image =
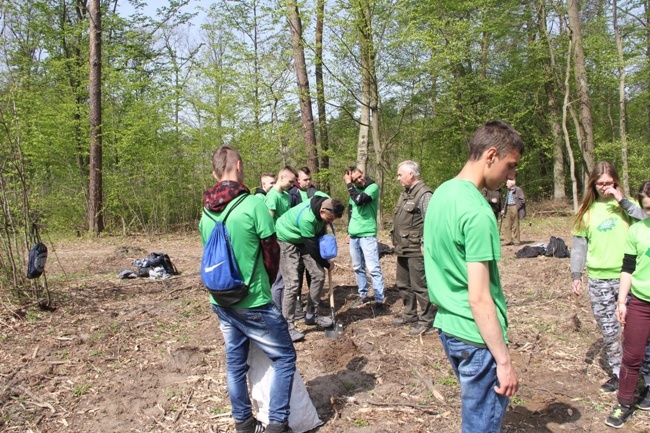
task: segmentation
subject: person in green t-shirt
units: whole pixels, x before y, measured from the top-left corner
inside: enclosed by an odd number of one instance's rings
[[[620,429],[636,407],[642,410],[650,410],[650,389],[646,388],[641,394],[641,400],[635,404],[634,396],[642,363],[647,352],[647,344],[650,337],[650,219],[646,219],[631,226],[629,230],[621,269],[619,291],[617,299],[616,317],[619,323],[624,325],[623,336],[623,354],[620,372],[620,379],[617,398],[618,403],[604,423],[609,426]],[[650,215],[650,182],[645,182],[639,190],[638,199],[646,215]]]
[[[296,178],[296,172],[291,166],[286,166],[279,171],[276,183],[268,192],[264,200],[269,211],[275,222],[286,212],[290,209],[290,198],[288,192],[294,185]],[[276,279],[273,283],[271,289],[273,300],[280,309],[282,308],[282,303],[285,287],[283,276],[280,268]]]
[[[462,433],[482,433],[499,432],[510,398],[518,391],[518,378],[508,350],[506,304],[501,287],[497,262],[500,258],[500,240],[497,225],[491,208],[480,192],[484,187],[494,191],[507,180],[515,178],[515,171],[524,149],[523,141],[513,127],[502,121],[492,121],[479,128],[469,143],[469,157],[464,167],[456,177],[440,185],[433,194],[428,206],[423,229],[424,261],[428,292],[432,303],[439,307],[433,326],[439,329],[439,334],[443,347],[460,383],[461,395]]]
[[[331,225],[334,220],[341,217],[344,209],[340,200],[330,198],[323,193],[319,193],[306,202],[292,208],[279,219],[275,225],[281,252],[280,265],[286,284],[282,307],[283,314],[289,323],[289,331],[293,341],[303,340],[304,335],[295,328],[295,311],[299,286],[298,277],[298,270],[302,264],[309,272],[312,277],[305,315],[305,325],[317,325],[324,328],[332,326],[332,320],[328,317],[318,315],[318,307],[322,294],[325,279],[324,268],[332,270],[335,263],[331,260],[325,260],[320,253],[318,238],[325,233],[327,225]]]
[[[225,344],[226,358],[226,380],[236,431],[240,433],[263,431],[264,427],[253,415],[247,384],[248,358],[250,343],[256,344],[273,363],[273,378],[270,385],[269,422],[265,432],[286,433],[291,431],[288,424],[292,386],[296,367],[296,353],[289,334],[288,324],[275,304],[271,301],[270,282],[274,280],[278,269],[279,248],[272,219],[262,201],[257,197],[250,195],[247,187],[243,185],[244,171],[243,162],[238,152],[230,146],[220,146],[212,156],[213,176],[219,183],[203,193],[204,214],[198,226],[204,246],[213,230],[216,221],[222,221],[229,211],[225,224],[229,234],[232,248],[242,279],[250,290],[244,299],[230,307],[221,306],[212,298],[212,308],[218,317]]]
[[[255,191],[255,195],[263,200],[268,192],[276,183],[276,175],[270,172],[266,172],[261,174],[260,179],[260,185]]]
[[[352,165],[344,172],[344,180],[350,197],[348,211],[348,236],[351,260],[358,286],[359,298],[352,304],[351,308],[360,308],[368,304],[370,300],[368,296],[369,288],[366,272],[367,267],[371,277],[374,294],[374,303],[373,310],[376,316],[383,312],[384,303],[384,281],[378,252],[377,229],[377,215],[379,203],[379,187],[373,180],[365,176],[362,170]]]
[[[572,291],[577,296],[582,295],[582,274],[585,264],[588,271],[588,293],[593,314],[603,336],[605,351],[610,369],[610,377],[600,388],[601,392],[611,393],[617,391],[622,354],[620,339],[620,326],[615,316],[616,302],[619,290],[621,264],[624,256],[624,249],[629,227],[637,219],[645,218],[645,214],[634,203],[623,196],[617,171],[611,163],[604,161],[597,164],[589,177],[585,190],[584,196],[574,221],[571,261]],[[646,383],[650,383],[650,352],[649,350],[642,370],[646,378]]]
[[[289,166],[286,166],[279,171],[276,184],[268,191],[264,200],[267,207],[271,215],[275,221],[291,207],[290,203],[290,199],[288,191],[292,188],[296,180],[297,174],[293,168]]]

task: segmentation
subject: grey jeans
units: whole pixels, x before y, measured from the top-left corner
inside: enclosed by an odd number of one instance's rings
[[[293,327],[293,323],[295,319],[295,310],[300,288],[299,273],[299,266],[302,263],[311,276],[311,285],[309,288],[309,294],[307,302],[307,313],[314,313],[318,306],[323,291],[325,278],[324,269],[304,250],[304,246],[281,241],[279,241],[281,253],[280,264],[285,286],[282,307],[282,311],[283,315],[289,323],[290,328]]]

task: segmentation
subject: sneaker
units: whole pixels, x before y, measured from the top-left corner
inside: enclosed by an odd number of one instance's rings
[[[305,324],[311,326],[316,325],[320,327],[325,328],[331,327],[333,323],[331,318],[318,315],[317,313],[313,315],[309,315],[305,316]]]
[[[237,433],[263,433],[265,430],[263,424],[251,415],[247,420],[240,422],[235,422],[235,428]]]
[[[611,427],[616,428],[621,428],[624,424],[627,419],[631,416],[633,412],[633,408],[630,406],[626,406],[618,404],[613,410],[607,419],[606,418],[605,424]]]
[[[618,377],[614,375],[611,378],[600,387],[600,392],[607,393],[612,393],[617,391],[618,389]]]
[[[382,315],[385,310],[384,308],[385,306],[383,302],[374,302],[372,309],[374,315],[377,316]]]
[[[395,318],[392,322],[392,325],[398,327],[404,326],[407,325],[411,325],[417,322],[415,321],[417,320],[405,320],[405,319],[401,317],[396,319]]]
[[[269,423],[266,427],[265,433],[292,433],[292,429],[289,427],[288,422],[284,421],[286,422],[279,424],[273,423]]]
[[[301,333],[294,328],[289,330],[290,337],[293,343],[294,342],[300,341],[304,339],[305,335]]]
[[[303,309],[302,305],[299,301],[296,305],[294,316],[294,319],[297,320],[303,319],[305,317],[305,313]]]
[[[641,394],[641,398],[639,402],[635,405],[638,409],[646,411],[650,410],[650,387],[644,387],[644,389]]]
[[[369,298],[364,296],[365,297],[360,297],[352,304],[350,308],[360,308],[364,306],[371,301],[370,300]]]
[[[419,325],[412,328],[408,333],[408,334],[412,336],[427,335],[431,335],[435,332],[433,327],[427,327],[423,325]]]

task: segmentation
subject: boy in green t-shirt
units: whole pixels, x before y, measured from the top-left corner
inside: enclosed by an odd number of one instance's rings
[[[495,190],[508,179],[512,179],[525,146],[518,134],[509,124],[502,121],[492,121],[479,128],[470,142],[468,160],[458,176],[442,184],[433,194],[426,213],[423,234],[425,271],[429,295],[433,304],[439,306],[433,327],[439,328],[442,345],[461,385],[462,429],[463,433],[498,432],[510,398],[518,389],[518,379],[508,351],[506,307],[500,283],[497,262],[500,258],[500,241],[496,222],[492,210],[481,194],[483,188]]]
[[[278,308],[271,300],[270,285],[278,270],[279,249],[272,219],[262,201],[257,197],[250,195],[248,189],[243,183],[243,162],[238,152],[230,146],[220,146],[212,156],[213,177],[219,182],[203,193],[204,211],[199,227],[203,244],[208,240],[216,221],[222,221],[227,212],[231,212],[225,223],[230,237],[232,249],[242,277],[248,288],[248,295],[230,308],[222,306],[212,299],[212,309],[217,314],[225,345],[227,385],[237,433],[253,433],[264,430],[263,426],[253,415],[248,391],[247,376],[248,366],[247,362],[250,343],[256,344],[273,362],[273,378],[270,386],[269,423],[264,431],[274,433],[287,433],[291,431],[288,424],[292,386],[296,367],[296,353],[289,334],[288,325]]]

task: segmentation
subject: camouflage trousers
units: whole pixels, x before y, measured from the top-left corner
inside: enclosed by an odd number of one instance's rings
[[[620,324],[617,320],[615,314],[619,289],[619,279],[614,279],[602,280],[589,278],[588,281],[589,297],[592,311],[603,336],[605,351],[609,365],[613,374],[618,376],[620,369],[622,358],[621,335],[621,329]],[[650,379],[650,347],[646,345],[645,357],[641,368],[641,372],[644,376],[647,384]]]

